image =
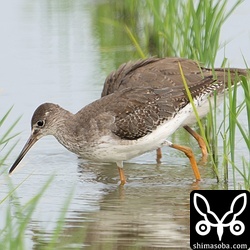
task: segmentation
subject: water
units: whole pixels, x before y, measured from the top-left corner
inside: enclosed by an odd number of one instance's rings
[[[119,180],[118,172],[115,165],[90,163],[80,160],[61,146],[52,136],[41,140],[33,147],[21,163],[19,168],[11,178],[11,182],[16,186],[28,177],[16,191],[17,200],[24,204],[34,197],[51,176],[55,177],[42,197],[26,232],[27,249],[40,249],[48,240],[56,225],[65,202],[71,195],[71,198],[61,239],[61,248],[86,248],[91,249],[129,247],[139,247],[189,248],[189,192],[194,189],[219,189],[225,187],[217,184],[210,164],[198,163],[204,180],[198,184],[193,182],[193,176],[188,159],[180,152],[166,148],[163,149],[163,160],[159,167],[155,162],[155,152],[138,157],[125,164],[125,172],[129,183],[122,188],[118,186]],[[6,161],[6,166],[2,167],[0,181],[1,190],[0,201],[9,193],[9,178],[6,171],[16,158],[30,133],[30,119],[36,107],[44,102],[54,102],[73,112],[100,97],[102,86],[106,75],[121,63],[128,60],[130,53],[120,53],[120,57],[100,47],[99,39],[108,39],[108,34],[98,34],[97,8],[104,1],[35,1],[18,0],[14,1],[4,1],[0,10],[0,94],[1,116],[13,105],[13,109],[8,120],[1,129],[1,135],[18,116],[23,115],[14,132],[22,132],[19,136],[20,140]],[[244,2],[224,26],[221,41],[235,37],[226,48],[226,54],[232,66],[244,67],[241,51],[249,64],[249,27],[242,25],[235,30],[231,25],[237,23],[249,23],[250,2]],[[200,151],[195,141],[188,136],[185,131],[181,130],[173,137],[176,142],[191,145],[199,161]],[[8,208],[13,206],[15,200],[8,199],[0,205],[1,215],[5,213]],[[219,64],[224,54],[221,50],[217,60]],[[0,228],[4,226],[5,220],[0,216]],[[237,148],[241,149],[240,139]],[[242,121],[244,124],[244,112]]]

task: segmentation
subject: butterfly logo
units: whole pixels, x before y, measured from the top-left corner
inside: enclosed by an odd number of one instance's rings
[[[220,242],[222,240],[223,232],[224,234],[224,229],[225,227],[229,227],[230,231],[233,235],[238,236],[242,234],[245,230],[245,226],[242,221],[238,220],[237,219],[237,215],[238,216],[243,212],[246,207],[247,203],[247,197],[246,193],[239,194],[239,195],[234,198],[231,204],[230,209],[230,210],[225,213],[220,220],[217,215],[212,211],[210,210],[210,206],[206,198],[202,195],[198,193],[195,193],[193,197],[193,203],[196,210],[204,219],[196,223],[195,229],[198,234],[202,236],[208,235],[212,227],[218,228],[217,229],[217,234]],[[242,200],[243,198],[243,204],[241,208],[237,211],[235,204],[239,202],[241,198]],[[204,206],[205,203],[205,208],[206,211],[202,211],[204,208],[199,208],[198,203],[199,198],[201,203],[202,201]],[[227,218],[228,220],[228,216],[232,217],[231,221],[227,223],[224,223]],[[211,222],[211,219],[213,219],[213,222]]]

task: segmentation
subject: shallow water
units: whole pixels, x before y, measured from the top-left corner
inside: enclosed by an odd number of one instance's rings
[[[104,1],[77,1],[73,3],[66,1],[16,1],[4,1],[4,8],[0,8],[0,29],[2,37],[0,41],[0,91],[1,117],[13,104],[14,107],[8,120],[1,129],[1,134],[18,116],[23,115],[14,132],[22,132],[19,136],[20,140],[6,161],[6,165],[1,168],[0,184],[1,188],[0,201],[10,192],[10,181],[15,187],[28,177],[16,191],[16,199],[10,198],[0,205],[1,215],[18,200],[23,205],[39,192],[50,176],[54,176],[53,181],[43,195],[29,225],[25,236],[27,240],[27,249],[40,249],[48,242],[58,220],[62,209],[68,197],[71,198],[59,247],[67,249],[73,248],[104,249],[119,249],[125,247],[149,249],[151,247],[176,248],[189,249],[189,193],[195,189],[217,189],[232,188],[232,183],[224,184],[217,184],[210,162],[202,163],[200,159],[200,151],[195,141],[181,129],[171,138],[177,143],[192,146],[197,157],[203,181],[195,184],[188,159],[180,152],[164,147],[162,164],[157,165],[155,161],[155,151],[125,162],[125,172],[129,182],[124,187],[120,187],[118,172],[115,165],[90,163],[79,159],[65,149],[52,137],[44,138],[33,147],[21,163],[17,171],[9,178],[6,171],[16,158],[30,133],[30,119],[36,107],[43,102],[54,102],[73,112],[100,97],[102,86],[106,75],[129,57],[129,52],[122,52],[115,55],[100,47],[99,40],[110,34],[97,34],[98,20],[95,20],[98,6]],[[232,66],[245,67],[241,52],[249,63],[249,28],[242,25],[237,30],[237,37],[227,46],[226,54]],[[231,27],[235,22],[248,23],[250,4],[246,1],[225,24],[221,40],[230,39],[235,33]],[[241,143],[242,139],[238,134],[237,150],[244,154]],[[0,216],[0,229],[5,224],[4,217]],[[243,111],[242,118],[243,125],[245,120]],[[241,162],[241,154],[237,162]],[[216,60],[221,63],[221,57]]]

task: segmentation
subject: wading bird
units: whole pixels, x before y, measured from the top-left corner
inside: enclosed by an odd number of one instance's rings
[[[174,81],[163,88],[158,88],[155,80],[155,85],[149,87],[147,82],[138,86],[130,86],[103,97],[86,106],[74,114],[53,103],[45,103],[39,106],[35,111],[31,120],[31,135],[18,157],[8,172],[12,173],[22,159],[35,142],[44,136],[52,135],[67,149],[85,159],[97,162],[115,162],[118,167],[121,184],[125,184],[126,180],[123,168],[123,162],[147,152],[160,148],[164,145],[179,149],[188,155],[193,169],[196,180],[200,180],[200,175],[192,150],[172,143],[166,139],[180,127],[187,123],[193,117],[193,108],[187,96],[186,89],[180,84],[174,84]],[[194,103],[200,114],[203,112],[203,108],[207,105],[209,97],[213,96],[215,91],[220,95],[224,92],[227,86],[227,81],[217,80],[211,75],[202,77],[199,76],[194,83],[188,82],[190,92],[192,96]],[[143,66],[150,65],[147,60],[136,63],[136,68],[140,69],[139,65]],[[124,72],[124,68],[120,68],[112,77],[117,77],[119,72]],[[182,61],[186,64],[184,59],[176,59]],[[220,72],[225,74],[222,68]],[[125,75],[129,76],[128,71]],[[233,72],[237,71],[233,68]],[[182,68],[186,70],[187,67]]]

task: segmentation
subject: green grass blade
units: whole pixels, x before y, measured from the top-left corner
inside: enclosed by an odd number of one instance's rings
[[[134,36],[128,26],[125,26],[125,29],[129,37],[136,48],[141,58],[146,58],[146,57],[141,48],[139,44]]]
[[[211,154],[211,150],[205,135],[205,132],[200,119],[199,116],[198,112],[196,108],[191,94],[186,81],[185,76],[182,69],[181,65],[179,62],[179,67],[182,78],[182,79],[184,86],[186,92],[189,100],[192,106],[193,111],[195,115],[197,123],[198,123],[201,133],[201,135],[203,138],[206,144],[209,154]],[[217,168],[215,167],[215,163],[213,162],[214,171],[216,175],[217,179],[218,181],[219,179],[219,177]]]

